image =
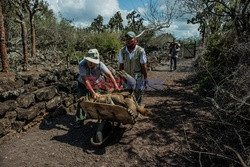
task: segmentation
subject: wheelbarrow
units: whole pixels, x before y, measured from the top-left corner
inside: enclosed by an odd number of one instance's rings
[[[95,132],[93,137],[91,139],[91,144],[96,147],[100,147],[104,145],[108,140],[113,133],[114,131],[115,123],[118,123],[118,126],[120,123],[125,124],[134,124],[135,122],[135,117],[129,113],[127,108],[118,105],[112,104],[101,103],[97,102],[93,102],[86,100],[84,98],[80,100],[80,105],[83,109],[87,115],[88,118],[93,119],[97,119],[99,123],[99,124]]]

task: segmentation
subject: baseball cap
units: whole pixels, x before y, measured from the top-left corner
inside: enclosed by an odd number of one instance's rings
[[[128,31],[130,32],[127,32],[125,36],[130,36],[128,37],[135,38],[136,37],[135,33],[132,31]]]

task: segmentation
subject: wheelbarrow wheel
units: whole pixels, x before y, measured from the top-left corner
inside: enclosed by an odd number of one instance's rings
[[[98,143],[102,143],[103,141],[103,135],[101,131],[97,131],[95,137],[95,141]]]
[[[103,146],[106,142],[110,136],[111,135],[112,127],[111,123],[108,121],[105,120],[101,122],[98,127],[94,135],[91,139],[91,143],[92,145],[97,147],[99,146]]]

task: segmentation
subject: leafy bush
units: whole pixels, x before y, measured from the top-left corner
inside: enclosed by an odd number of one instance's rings
[[[89,38],[91,46],[94,48],[97,48],[99,52],[103,57],[105,59],[109,58],[108,57],[108,55],[117,55],[117,54],[121,48],[123,46],[121,41],[118,35],[119,34],[104,32],[102,33],[96,34],[92,34],[90,38]]]

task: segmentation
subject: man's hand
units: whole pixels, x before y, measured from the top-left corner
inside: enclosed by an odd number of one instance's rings
[[[95,100],[101,95],[99,93],[95,93],[95,91],[92,95],[93,99]]]
[[[117,91],[121,91],[122,89],[121,85],[120,88],[116,83],[115,88]]]

